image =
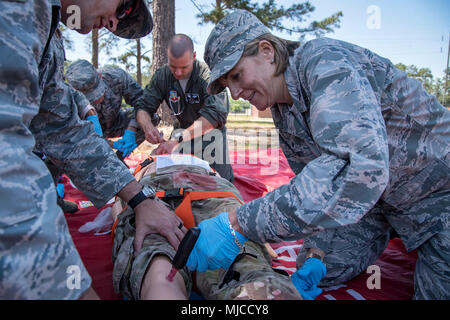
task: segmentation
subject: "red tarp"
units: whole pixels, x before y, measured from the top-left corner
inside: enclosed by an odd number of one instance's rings
[[[407,253],[400,239],[396,238],[390,241],[388,247],[374,264],[380,267],[381,274],[380,289],[369,289],[366,282],[372,273],[363,273],[350,281],[334,288],[328,288],[316,299],[321,300],[353,300],[357,299],[376,300],[406,300],[411,299],[413,292],[413,276],[417,255],[415,251]],[[79,227],[95,218],[100,211],[91,205],[83,194],[72,186],[68,178],[64,176],[63,181],[65,185],[65,199],[77,202],[81,209],[73,214],[65,214],[72,237],[86,267],[93,280],[93,286],[101,299],[122,299],[119,295],[115,294],[112,285],[112,271],[113,267],[111,259],[112,243],[111,235],[95,235],[91,233],[78,233]],[[268,150],[230,152],[230,158],[235,176],[235,184],[246,202],[262,196],[266,193],[289,181],[294,175],[290,168],[286,159],[280,149],[266,149]],[[272,245],[280,257],[273,262],[273,266],[291,273],[295,270],[295,258],[301,246],[302,240],[292,242],[285,242]],[[137,154],[126,160],[128,166],[133,167],[145,159],[145,155]],[[112,205],[108,204],[104,208]]]

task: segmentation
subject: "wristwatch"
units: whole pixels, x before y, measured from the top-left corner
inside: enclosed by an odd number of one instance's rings
[[[309,258],[316,258],[323,262],[323,258],[322,256],[318,254],[313,252],[309,252],[306,256],[305,261]]]
[[[176,133],[171,137],[179,143],[181,143],[183,140],[183,136],[182,132],[177,132],[179,133]]]
[[[156,192],[151,186],[145,185],[141,191],[132,198],[132,199],[128,201],[128,205],[134,210],[136,206],[137,206],[143,201],[149,198],[154,200]]]

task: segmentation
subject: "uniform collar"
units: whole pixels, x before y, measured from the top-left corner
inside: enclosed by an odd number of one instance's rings
[[[194,79],[192,79],[194,75],[198,73],[198,71],[197,71],[199,66],[198,65],[198,60],[196,59],[194,59],[192,72],[191,73],[188,79],[188,83],[193,80]]]
[[[295,69],[292,65],[292,59],[289,63],[284,74],[287,87],[290,94],[292,98],[294,103],[291,107],[294,107],[302,113],[306,111],[306,107],[305,102],[303,95],[301,82]]]

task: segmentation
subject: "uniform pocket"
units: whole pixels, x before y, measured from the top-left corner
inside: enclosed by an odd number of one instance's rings
[[[133,242],[134,238],[127,238],[124,242],[119,249],[115,259],[113,259],[114,266],[113,271],[113,286],[116,293],[120,293],[124,294],[129,297],[131,296],[131,290],[128,280],[131,272],[131,268],[133,259],[133,253],[134,251],[133,246]]]
[[[6,215],[1,214],[0,217],[0,228],[6,228],[15,226],[30,220],[34,219],[38,216],[37,215],[35,210],[31,209],[32,210],[27,210],[26,212],[22,212],[18,214],[14,215],[10,215],[6,214]]]
[[[45,174],[46,167],[42,161],[32,157],[28,157],[17,151],[17,158],[8,157],[1,159],[8,163],[8,167],[3,170],[0,180],[0,205],[0,228],[12,227],[36,218],[39,215],[45,215],[49,212],[54,212],[61,209],[56,205],[56,192],[54,186],[53,180],[49,173]]]

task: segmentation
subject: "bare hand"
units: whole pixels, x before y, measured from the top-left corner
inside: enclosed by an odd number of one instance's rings
[[[145,137],[147,141],[153,144],[157,144],[161,143],[165,141],[162,134],[157,128],[153,127],[149,130],[145,130]]]
[[[136,119],[140,127],[141,127],[145,134],[145,139],[149,142],[153,144],[158,144],[164,142],[163,134],[153,125],[151,119],[150,114],[143,110],[138,110],[136,114]]]
[[[178,142],[174,140],[170,140],[162,143],[154,150],[153,149],[152,155],[156,155],[167,154],[173,153],[177,146],[178,146]]]
[[[146,236],[154,233],[158,233],[165,237],[174,248],[177,249],[187,230],[184,226],[180,229],[179,227],[182,220],[171,211],[162,203],[160,201],[148,199],[142,202],[135,208],[136,230],[134,245],[135,252],[139,252],[142,247],[143,242]]]

